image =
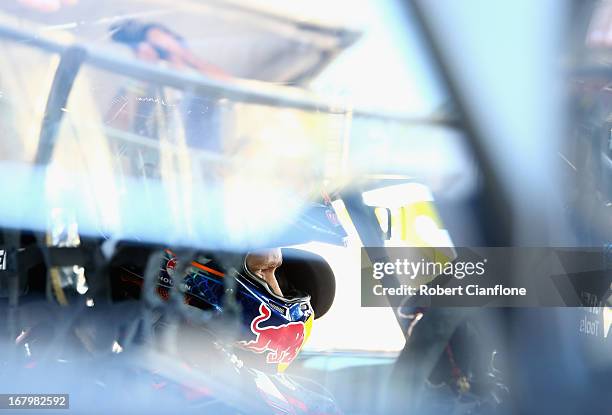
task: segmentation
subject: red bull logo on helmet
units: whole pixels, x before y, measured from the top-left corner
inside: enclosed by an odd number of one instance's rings
[[[270,364],[278,364],[280,370],[284,369],[290,363],[294,360],[309,334],[311,325],[312,317],[308,319],[306,323],[302,322],[291,322],[278,326],[270,326],[262,327],[261,324],[270,318],[271,312],[269,307],[262,303],[259,308],[259,315],[253,319],[250,326],[251,330],[256,336],[255,340],[247,342],[240,342],[245,348],[256,353],[267,353],[266,358],[266,362]]]
[[[176,257],[172,256],[167,262],[165,268],[166,271],[169,276],[174,276],[175,271],[177,263]]]

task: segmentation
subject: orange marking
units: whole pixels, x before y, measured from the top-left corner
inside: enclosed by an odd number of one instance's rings
[[[191,261],[191,265],[195,267],[208,272],[214,275],[216,275],[220,277],[224,277],[224,273],[203,265],[195,261]],[[169,249],[165,248],[165,252],[173,256],[174,257],[176,257],[176,254]]]
[[[191,265],[202,270],[209,272],[214,275],[216,275],[220,277],[224,277],[224,273],[221,272],[208,267],[201,264],[195,261],[193,261],[192,260]]]

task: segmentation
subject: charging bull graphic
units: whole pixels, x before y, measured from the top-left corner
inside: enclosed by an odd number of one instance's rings
[[[271,364],[289,364],[296,356],[304,342],[305,336],[305,328],[303,322],[292,322],[278,326],[259,327],[261,323],[269,319],[271,312],[267,305],[261,304],[259,308],[260,315],[253,319],[250,327],[252,332],[256,335],[256,339],[248,342],[240,342],[246,348],[257,353],[263,353],[267,352],[266,361]]]

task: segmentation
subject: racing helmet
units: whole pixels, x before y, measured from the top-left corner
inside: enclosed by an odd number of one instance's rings
[[[189,305],[216,313],[222,312],[226,299],[226,278],[234,278],[234,297],[239,307],[239,333],[236,340],[234,351],[241,360],[251,367],[271,372],[283,372],[296,357],[310,335],[313,320],[324,315],[331,307],[335,294],[335,277],[329,264],[319,255],[298,248],[281,248],[283,261],[274,273],[282,294],[274,291],[270,285],[250,268],[247,262],[248,252],[241,255],[240,266],[229,272],[223,261],[223,252],[201,252],[185,269],[181,288],[185,295],[184,300]],[[311,205],[299,219],[297,225],[278,238],[279,245],[291,245],[316,240],[343,245],[346,234],[336,217],[329,200]],[[133,259],[147,256],[133,251],[145,248],[133,246],[128,249],[124,246],[110,270],[114,281],[114,295],[134,297],[139,297],[144,280],[144,264],[136,265]],[[168,299],[175,283],[181,279],[177,274],[179,260],[172,249],[166,248],[161,262],[156,291],[162,299]]]

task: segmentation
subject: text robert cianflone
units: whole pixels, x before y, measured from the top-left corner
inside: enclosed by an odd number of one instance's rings
[[[374,262],[373,267],[372,278],[379,280],[387,275],[406,276],[413,280],[420,275],[424,277],[441,275],[452,276],[457,279],[461,279],[467,276],[482,276],[485,272],[486,259],[475,262],[465,262],[461,261],[449,262],[441,262],[429,261],[422,259],[418,261],[413,261],[405,258],[403,259],[398,259],[392,262]]]
[[[461,296],[465,295],[470,296],[524,296],[528,294],[526,288],[508,287],[498,284],[493,287],[482,287],[476,284],[472,284],[464,286],[448,287],[421,285],[417,287],[404,284],[397,287],[384,287],[381,285],[375,285],[373,288],[374,295],[381,296],[412,296],[416,295],[441,296]]]
[[[486,271],[485,266],[488,259],[483,259],[479,261],[433,261],[422,258],[418,260],[404,258],[393,261],[373,262],[372,277],[379,282],[386,276],[393,276],[398,278],[398,282],[409,280],[412,282],[392,287],[377,283],[372,287],[373,295],[378,296],[503,296],[527,296],[527,289],[522,287],[509,287],[499,284],[492,286],[485,286],[474,283],[483,279]],[[470,284],[451,287],[446,287],[439,285],[427,285],[427,280],[439,276],[449,276],[462,281],[464,277],[481,277]],[[417,277],[424,279],[419,285],[413,283]]]

